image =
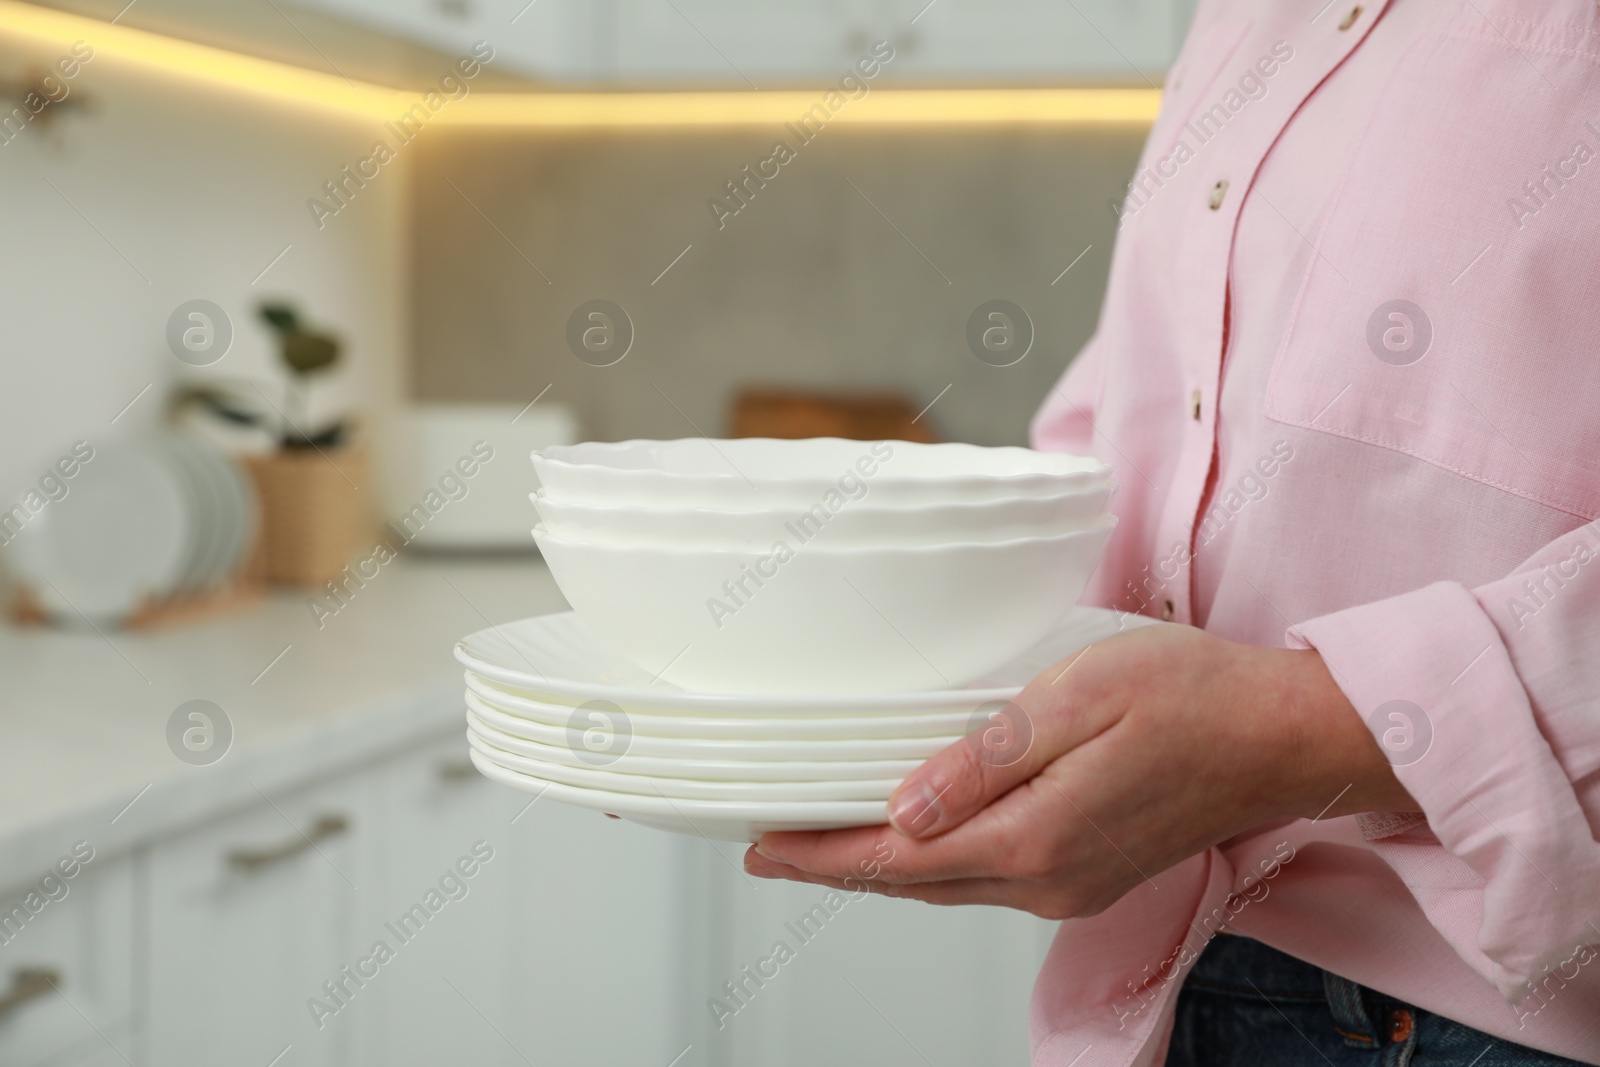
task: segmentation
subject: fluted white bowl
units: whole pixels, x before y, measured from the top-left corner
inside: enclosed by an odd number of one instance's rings
[[[633,441],[555,446],[532,454],[536,473],[550,500],[572,503],[679,508],[724,508],[777,507],[803,509],[853,500],[895,505],[990,501],[1023,496],[1048,496],[1109,485],[1110,469],[1094,458],[1011,447],[984,447],[960,443],[928,444],[819,438],[798,440],[693,438],[670,441]]]
[[[737,509],[643,507],[630,505],[600,506],[555,500],[543,489],[531,495],[541,520],[550,535],[566,540],[630,547],[657,545],[754,550],[768,550],[779,539],[797,545],[819,538],[818,544],[839,547],[906,547],[947,542],[989,542],[1066,533],[1088,528],[1104,520],[1112,488],[1108,485],[1050,496],[1008,498],[986,502],[900,505],[842,501],[836,509],[820,502],[807,509],[776,507]]]
[[[1109,517],[1096,527],[1072,533],[988,543],[962,542],[907,547],[837,548],[814,542],[759,551],[660,546],[627,548],[561,539],[539,526],[533,533],[555,580],[571,605],[607,643],[644,670],[686,689],[704,692],[829,694],[941,689],[964,685],[1033,646],[1076,603],[1099,559],[1116,521]]]

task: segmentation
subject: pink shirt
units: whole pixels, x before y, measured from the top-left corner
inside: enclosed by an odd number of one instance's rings
[[[1035,418],[1037,447],[1095,453],[1116,466],[1120,528],[1086,600],[1196,625],[1234,641],[1317,649],[1380,740],[1427,818],[1373,815],[1262,827],[1156,876],[1099,916],[1064,923],[1034,991],[1034,1063],[1083,1066],[1161,1063],[1182,974],[1219,924],[1388,994],[1517,1043],[1600,1065],[1600,949],[1600,843],[1600,401],[1600,7],[1592,0],[1321,0],[1203,0],[1128,197],[1099,330]]]

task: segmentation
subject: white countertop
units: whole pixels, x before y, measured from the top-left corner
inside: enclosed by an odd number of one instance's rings
[[[108,855],[176,829],[211,819],[287,790],[426,737],[461,729],[462,674],[451,653],[457,638],[487,625],[566,608],[546,568],[538,560],[436,560],[405,558],[387,564],[319,628],[306,594],[280,593],[225,615],[153,632],[80,632],[0,625],[0,719],[6,743],[0,747],[0,888],[33,879],[80,838]],[[167,746],[167,721],[180,703],[206,699],[222,707],[233,723],[233,745],[222,760],[201,768],[181,762]]]

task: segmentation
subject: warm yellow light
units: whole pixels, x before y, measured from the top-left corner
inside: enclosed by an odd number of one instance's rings
[[[823,91],[628,93],[479,93],[445,109],[437,118],[452,124],[491,126],[641,126],[779,125],[799,121],[823,101]],[[825,110],[816,115],[830,124],[1061,123],[1148,124],[1155,120],[1160,102],[1160,91],[1127,89],[984,89],[928,90],[876,89],[861,99],[848,101],[829,119]]]
[[[281,102],[372,119],[393,119],[418,102],[418,93],[370,84],[11,0],[0,0],[0,34],[33,39],[65,50],[74,41],[85,40],[99,57],[122,60],[165,73]],[[430,125],[581,128],[588,127],[773,125],[799,121],[823,100],[823,89],[813,91],[596,93],[569,92],[477,93],[448,104],[428,121]],[[876,89],[860,100],[850,100],[828,120],[829,124],[1150,124],[1161,104],[1158,89]]]

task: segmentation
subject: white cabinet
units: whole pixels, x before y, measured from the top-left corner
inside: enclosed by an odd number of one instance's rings
[[[297,0],[301,5],[454,53],[481,39],[494,45],[496,68],[574,86],[749,88],[831,85],[881,39],[895,49],[877,84],[1027,84],[1093,81],[1157,83],[1176,52],[1193,8],[1193,0],[993,0],[812,0],[801,4],[775,0],[440,0]]]
[[[608,0],[493,0],[294,0],[297,6],[313,9],[391,35],[423,44],[452,56],[466,56],[477,41],[485,41],[495,49],[490,69],[554,80],[580,82],[592,78],[597,60],[596,28],[603,26]]]
[[[364,956],[373,956],[380,944],[393,951],[392,959],[377,965],[368,996],[352,1007],[352,1024],[358,1028],[362,1063],[376,1066],[457,1062],[490,1065],[520,1063],[519,1055],[496,1030],[510,1022],[503,994],[507,958],[518,939],[509,925],[516,905],[506,839],[510,821],[521,806],[515,793],[490,784],[465,760],[463,738],[454,733],[447,741],[436,742],[372,771],[374,796],[384,815],[374,828],[354,937]]]
[[[707,982],[701,1000],[714,1056],[706,1062],[717,1067],[794,1067],[814,1063],[858,1065],[941,1063],[1028,1064],[1029,1054],[1027,1015],[1031,988],[1057,924],[1005,909],[972,907],[944,908],[875,896],[853,899],[820,886],[729,877],[720,879],[723,963]],[[779,942],[793,955],[783,963]]]
[[[1026,1063],[1028,993],[1055,925],[997,909],[944,909],[868,896],[830,910],[827,889],[745,877],[740,846],[663,833],[513,791],[483,779],[467,762],[460,730],[301,789],[259,796],[259,803],[117,858],[97,857],[66,882],[67,892],[0,937],[0,1064],[64,1066],[207,1067],[224,1063],[382,1067],[657,1064],[681,1067],[800,1067],[805,1064]],[[28,885],[0,893],[0,907],[25,900]],[[774,970],[770,960],[779,941],[793,954]]]
[[[363,953],[381,939],[395,947],[395,957],[371,983],[372,999],[352,1007],[363,1045],[361,1063],[384,1067],[469,1063],[482,1067],[551,1063],[567,1065],[666,1064],[686,1043],[687,1022],[674,1001],[683,900],[679,892],[674,842],[662,835],[513,791],[484,779],[467,761],[461,732],[392,763],[375,774],[382,815],[369,859],[372,867],[357,923]],[[420,918],[431,902],[439,907],[417,930],[401,927],[404,917]]]
[[[1009,84],[1088,79],[1140,83],[1146,77],[1157,83],[1175,52],[1182,26],[1172,0],[1080,0],[1075,5],[1046,0],[1010,0],[979,4],[956,0],[861,3],[856,0],[815,0],[809,4],[750,3],[745,0],[616,0],[616,16],[608,28],[616,44],[598,53],[610,63],[595,73],[599,79],[624,84],[697,84],[735,88],[831,85],[873,51],[875,42],[887,42],[877,57],[889,55],[873,85]]]
[[[460,730],[391,760],[356,769],[335,783],[288,796],[150,849],[151,1064],[204,1067],[220,1062],[269,1062],[289,1045],[288,1063],[420,1067],[456,1062],[476,1065],[666,1063],[689,1042],[690,1020],[674,997],[682,984],[684,902],[677,842],[666,836],[530,797],[489,782],[467,763]],[[343,831],[317,833],[330,820],[343,820]]]
[[[70,1067],[126,1062],[135,1055],[136,1040],[133,1005],[135,896],[132,860],[95,857],[67,878],[42,871],[34,882],[0,891],[4,940],[0,947],[0,1063],[20,1066],[39,1063]],[[63,859],[72,855],[71,844],[63,843]]]
[[[505,820],[493,839],[509,899],[507,913],[485,940],[493,940],[495,950],[481,955],[499,964],[499,972],[481,967],[463,974],[459,987],[498,1022],[531,1062],[577,1067],[670,1063],[692,1040],[693,1017],[681,1009],[679,994],[695,967],[697,946],[687,934],[687,921],[699,902],[685,891],[685,850],[691,842],[592,812],[512,793],[516,821]],[[457,1003],[463,1025],[476,1024]],[[487,792],[510,792],[486,781]]]
[[[356,1033],[348,1011],[368,994],[340,970],[357,962],[351,923],[369,886],[361,886],[372,811],[364,800],[370,781],[360,774],[284,797],[263,798],[254,808],[149,848],[147,902],[148,1062],[166,1067],[229,1063],[269,1064],[291,1046],[294,1067],[350,1064]],[[313,1011],[313,1002],[327,1005],[327,1012]]]

